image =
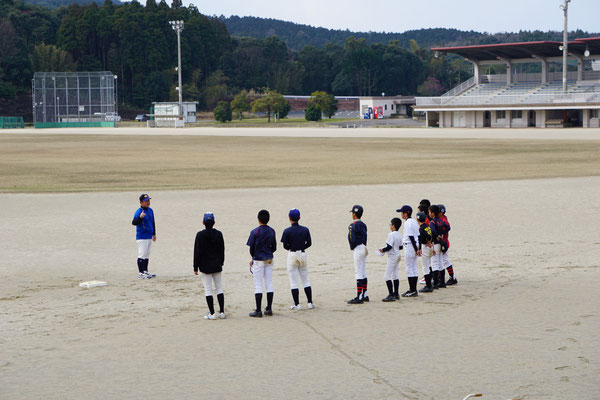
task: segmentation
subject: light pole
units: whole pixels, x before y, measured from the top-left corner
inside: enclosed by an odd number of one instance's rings
[[[183,119],[182,98],[182,85],[181,62],[181,52],[180,37],[184,27],[184,21],[180,20],[174,21],[168,21],[177,34],[178,54],[178,87],[179,109],[179,115],[181,121]]]
[[[571,0],[564,0],[564,4],[560,6],[564,13],[564,19],[563,42],[562,48],[563,52],[563,66],[562,87],[563,93],[566,93],[567,89],[567,81],[568,45],[568,5]]]

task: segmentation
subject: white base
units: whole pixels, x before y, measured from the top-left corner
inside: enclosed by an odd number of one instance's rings
[[[97,287],[106,286],[108,285],[107,282],[101,281],[87,281],[79,284],[80,287],[85,288],[90,288]]]

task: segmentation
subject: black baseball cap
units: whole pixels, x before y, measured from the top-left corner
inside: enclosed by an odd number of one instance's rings
[[[420,222],[425,222],[427,217],[426,216],[424,212],[418,212],[416,215],[416,219]]]
[[[431,203],[428,199],[423,199],[421,200],[419,205],[424,205],[428,207],[432,204]]]
[[[364,211],[362,206],[360,205],[354,205],[350,211],[351,212],[358,214],[363,212]]]
[[[413,210],[411,206],[407,205],[403,205],[401,208],[396,210],[397,212],[404,213],[412,213]]]
[[[141,194],[139,198],[140,203],[141,202],[146,201],[151,199],[148,194]]]

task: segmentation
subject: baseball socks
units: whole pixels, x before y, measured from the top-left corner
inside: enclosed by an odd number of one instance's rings
[[[304,288],[305,294],[307,298],[307,302],[309,305],[313,303],[312,298],[312,290],[311,286],[309,286]]]
[[[219,307],[219,312],[220,314],[224,314],[224,294],[222,293],[218,294],[217,296]]]
[[[267,305],[265,309],[265,315],[272,315],[272,305],[274,292],[267,292]]]
[[[298,306],[299,302],[299,289],[295,288],[297,289],[291,289],[291,293],[293,298],[294,304],[296,306]]]
[[[370,301],[367,293],[367,286],[368,280],[369,279],[365,278],[362,281],[363,283],[362,300],[366,302]]]
[[[363,302],[362,293],[363,295],[363,290],[362,279],[357,279],[356,281],[357,289],[357,293],[356,297],[347,301],[348,304],[362,304]]]
[[[215,313],[214,308],[214,304],[213,297],[212,295],[210,296],[205,296],[207,304],[209,309],[209,313],[212,315]]]
[[[393,296],[394,293],[393,288],[393,284],[391,280],[387,280],[386,283],[387,289],[388,287],[389,296]]]
[[[431,274],[426,274],[424,277],[426,286],[420,290],[419,291],[419,292],[424,293],[428,293],[433,291],[432,282],[432,278]]]
[[[450,278],[446,284],[449,285],[453,285],[457,283],[458,283],[454,276],[453,266],[451,265],[445,269],[448,271],[449,277]]]
[[[144,260],[140,258],[138,258],[137,261],[138,270],[141,275],[145,270],[144,269]]]
[[[438,289],[439,285],[439,271],[435,270],[437,271],[433,271],[433,287],[434,289]]]
[[[394,279],[396,280],[393,280],[394,289],[393,294],[396,299],[399,299],[399,279]]]
[[[255,293],[255,295],[256,309],[248,315],[251,317],[262,317],[261,305],[262,299],[262,293]]]
[[[442,288],[446,288],[445,277],[445,269],[441,269],[443,270],[439,271],[439,287]]]
[[[409,290],[401,295],[403,296],[401,297],[414,297],[418,296],[417,287],[418,280],[418,276],[416,277],[409,277],[407,278],[409,285]]]

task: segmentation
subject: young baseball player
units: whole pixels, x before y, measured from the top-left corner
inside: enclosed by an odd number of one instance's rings
[[[431,204],[429,200],[427,199],[422,199],[419,204],[418,208],[419,212],[423,212],[425,214],[426,218],[425,222],[428,226],[429,224],[429,220],[428,216],[429,214],[428,209]],[[425,277],[424,277],[418,282],[423,285],[425,285],[426,284]],[[423,259],[422,262],[423,264]]]
[[[308,277],[308,272],[306,255],[305,250],[310,247],[312,243],[309,228],[299,225],[300,213],[299,209],[293,209],[289,211],[288,215],[291,226],[285,229],[282,235],[281,241],[283,244],[284,249],[288,250],[287,261],[287,268],[290,281],[290,286],[293,299],[294,305],[289,308],[292,310],[301,310],[301,306],[299,301],[298,274],[302,282],[307,301],[307,309],[314,309],[314,305],[312,299],[312,289]]]
[[[388,253],[388,259],[384,277],[389,293],[390,294],[381,301],[388,302],[399,300],[399,281],[398,266],[401,256],[400,250],[403,248],[402,242],[402,234],[399,232],[402,222],[399,218],[393,218],[390,223],[390,232],[386,240],[386,247],[378,249],[382,253]]]
[[[156,241],[156,224],[153,210],[150,207],[150,201],[151,199],[148,194],[143,194],[139,196],[140,207],[135,211],[132,224],[136,226],[136,240],[138,248],[138,256],[137,260],[138,272],[138,279],[149,279],[157,276],[148,272],[149,257],[151,249],[151,244]]]
[[[272,272],[273,274],[273,254],[276,250],[276,236],[275,232],[271,227],[267,225],[270,219],[270,213],[266,210],[261,210],[257,215],[259,226],[251,231],[250,235],[247,242],[252,259],[250,263],[250,271],[253,275],[253,279],[255,294],[256,309],[248,315],[251,317],[262,317],[263,313],[261,307],[263,287],[263,280],[267,295],[267,304],[264,315],[273,315],[272,309],[273,295]]]
[[[217,320],[214,308],[213,295],[213,284],[214,284],[219,306],[219,318],[223,319],[227,318],[224,311],[224,297],[221,280],[222,268],[224,261],[224,240],[221,232],[213,228],[215,223],[214,213],[206,212],[203,217],[204,230],[197,232],[194,247],[194,258],[193,262],[194,274],[197,275],[199,270],[201,272],[204,286],[206,301],[209,309],[209,313],[204,318],[208,320]]]
[[[433,248],[431,229],[427,223],[427,218],[424,212],[417,212],[416,217],[419,224],[419,250],[417,255],[421,257],[423,273],[426,286],[418,291],[422,293],[428,293],[433,291],[432,282],[432,277],[431,260]]]
[[[430,222],[429,226],[430,226],[434,243],[431,262],[433,273],[433,287],[434,289],[447,287],[444,281],[445,275],[441,256],[442,252],[443,236],[447,230],[447,226],[438,216],[439,212],[439,208],[436,204],[429,207]]]
[[[353,222],[348,226],[348,239],[351,251],[353,251],[354,258],[355,274],[357,285],[357,296],[346,303],[351,304],[361,304],[369,301],[367,291],[366,258],[368,254],[366,246],[367,242],[367,227],[365,223],[360,220],[363,214],[363,207],[359,205],[354,205],[351,210]]]
[[[453,267],[450,261],[448,251],[449,253],[449,245],[450,247],[449,238],[449,232],[451,228],[447,218],[445,214],[446,210],[445,205],[441,204],[438,206],[440,209],[440,219],[445,222],[448,226],[448,232],[443,236],[446,246],[446,251],[442,251],[442,266],[448,271],[449,275],[449,279],[446,283],[446,285],[454,285],[458,283],[457,279],[455,278],[454,273]]]
[[[417,258],[419,234],[419,227],[417,221],[412,218],[412,207],[405,205],[396,211],[401,213],[401,216],[404,221],[403,236],[403,241],[405,264],[405,269],[409,285],[409,290],[402,294],[402,297],[414,297],[418,296],[417,287],[418,277],[417,262]]]

